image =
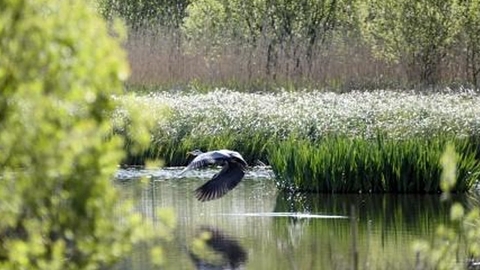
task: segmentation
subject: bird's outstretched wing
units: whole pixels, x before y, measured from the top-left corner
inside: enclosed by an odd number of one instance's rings
[[[213,152],[209,152],[201,154],[194,158],[187,167],[180,172],[179,175],[181,175],[187,171],[204,167],[211,165],[223,165],[225,161],[229,158],[229,156],[223,153],[219,152],[215,152],[211,151]]]
[[[194,191],[198,200],[202,201],[207,201],[220,198],[237,186],[244,176],[245,174],[245,170],[244,166],[235,162],[229,162],[224,165],[221,171],[213,176],[213,178]]]

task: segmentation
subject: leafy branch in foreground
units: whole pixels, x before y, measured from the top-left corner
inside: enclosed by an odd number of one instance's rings
[[[417,264],[416,269],[476,269],[480,263],[480,209],[478,205],[468,210],[458,202],[455,202],[450,209],[450,219],[451,221],[449,225],[442,225],[437,228],[436,236],[432,242],[424,241],[418,241],[414,243],[414,249],[417,254]],[[441,177],[443,194],[446,199],[450,199],[449,195],[457,181],[460,155],[455,150],[454,145],[448,145],[441,158],[440,162],[443,169]]]
[[[64,1],[0,1],[0,108],[0,217],[0,269],[97,269],[109,266],[128,254],[134,244],[154,234],[152,230],[148,230],[150,222],[127,204],[121,204],[111,179],[122,156],[122,140],[116,136],[106,140],[111,131],[110,114],[116,106],[111,95],[122,93],[122,82],[128,75],[125,53],[121,49],[118,41],[109,35],[104,21],[81,1],[72,0]],[[162,220],[163,226],[157,230],[167,234],[174,224],[171,216]],[[132,119],[132,129],[144,127],[145,122]]]

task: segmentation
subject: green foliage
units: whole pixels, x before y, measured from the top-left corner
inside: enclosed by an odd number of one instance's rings
[[[281,54],[287,57],[287,61],[292,61],[296,63],[291,69],[300,69],[303,65],[310,66],[315,53],[335,28],[337,18],[342,11],[343,1],[335,1],[329,0],[317,1],[307,0],[303,1],[287,0],[273,2],[268,0],[245,1],[211,0],[197,0],[187,7],[187,16],[183,25],[184,32],[191,41],[192,47],[196,50],[202,47],[208,57],[217,57],[217,50],[233,45],[248,51],[251,57],[266,57],[266,63],[267,73],[272,74],[279,63],[279,55]],[[258,52],[258,48],[265,49]]]
[[[128,26],[136,30],[143,28],[155,29],[157,27],[161,26],[169,28],[178,28],[181,24],[185,15],[185,11],[191,0],[149,0],[145,1],[129,0],[117,1],[119,0],[99,0],[99,9],[101,14],[105,17],[111,19],[118,16],[124,20]]]
[[[240,13],[236,12],[232,12],[233,17],[228,17],[224,5],[228,1],[206,0],[198,0],[189,5],[186,10],[188,15],[182,27],[187,36],[195,42],[195,46],[199,44],[203,44],[206,46],[206,50],[210,47],[216,48],[222,44],[228,44],[231,36],[236,35],[232,32],[238,31],[232,26],[237,24],[239,34],[238,38],[242,39],[242,33],[244,26],[240,24]]]
[[[115,39],[110,36],[103,20],[81,1],[70,0],[64,1],[30,1],[0,1],[0,197],[2,201],[0,205],[0,269],[97,269],[111,265],[132,249],[132,244],[148,237],[151,231],[146,230],[147,222],[130,207],[119,203],[117,193],[111,182],[111,178],[122,155],[122,140],[116,136],[106,140],[111,131],[110,115],[116,107],[111,95],[122,93],[122,82],[128,75],[126,56]],[[134,119],[131,123],[134,129],[143,127],[145,123]],[[172,228],[165,223],[164,232]]]
[[[461,2],[464,7],[463,11],[464,13],[460,16],[463,20],[462,24],[464,25],[461,32],[461,37],[458,42],[458,46],[464,47],[460,44],[464,44],[466,55],[466,67],[469,79],[473,86],[477,88],[480,87],[480,58],[479,54],[480,50],[480,2],[476,0],[469,0]]]
[[[380,136],[375,140],[357,139],[342,137],[328,137],[314,142],[293,136],[287,140],[276,145],[268,151],[270,165],[279,179],[277,184],[280,189],[336,193],[379,192],[410,193],[439,193],[441,189],[439,160],[445,144],[450,140],[440,136],[428,139],[416,138],[401,140],[385,139]],[[480,165],[475,158],[476,150],[466,139],[455,139],[455,144],[462,154],[459,158],[458,172],[452,171],[459,180],[450,186],[451,192],[465,192],[471,189],[480,176]]]
[[[363,34],[370,43],[374,52],[386,59],[398,61],[405,58],[409,67],[409,77],[412,82],[418,81],[429,86],[440,81],[439,66],[456,39],[461,29],[462,23],[462,14],[463,6],[456,0],[439,1],[435,0],[422,1],[394,0],[367,0],[363,1],[357,1],[358,7],[359,20]]]
[[[456,183],[457,172],[456,169],[458,157],[456,153],[453,145],[449,144],[440,159],[440,165],[442,166],[443,170],[442,170],[440,186],[442,191],[448,193],[452,190]]]
[[[477,269],[473,264],[478,264],[480,257],[480,210],[478,204],[467,211],[462,204],[458,202],[454,202],[450,209],[450,215],[451,225],[442,225],[437,228],[436,235],[432,242],[424,241],[416,241],[414,245],[414,249],[417,254],[417,269]],[[445,198],[450,199],[451,186],[463,180],[458,178],[459,172],[455,173],[456,170],[462,170],[462,163],[463,149],[455,149],[452,145],[448,145],[443,154],[441,159],[442,171],[442,182],[446,182],[441,185]],[[459,150],[458,154],[455,150]]]
[[[294,1],[286,0],[273,3],[267,0],[249,1],[197,0],[187,7],[188,16],[185,21],[184,28],[190,38],[206,38],[206,34],[213,38],[212,42],[217,42],[222,37],[230,41],[246,42],[252,45],[260,39],[262,35],[266,35],[281,44],[294,38],[309,38],[308,42],[314,43],[318,40],[325,38],[324,34],[333,29],[338,14],[340,2],[327,0],[323,1]]]

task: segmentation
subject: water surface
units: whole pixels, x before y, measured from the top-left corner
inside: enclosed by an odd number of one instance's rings
[[[357,194],[342,195],[322,194],[289,194],[278,192],[275,186],[275,181],[270,171],[264,168],[256,168],[250,171],[238,187],[220,199],[201,203],[194,198],[194,190],[211,177],[217,170],[205,170],[188,173],[185,178],[175,177],[181,168],[168,168],[160,170],[123,169],[118,172],[116,182],[124,198],[134,199],[137,209],[147,216],[154,217],[156,207],[169,207],[174,209],[178,220],[174,241],[168,247],[166,269],[195,269],[194,262],[188,252],[200,228],[210,228],[241,248],[246,254],[244,269],[353,269],[356,262],[360,269],[413,269],[415,265],[415,255],[412,250],[412,243],[419,239],[432,239],[436,226],[448,221],[449,205],[441,201],[439,195],[401,195]],[[119,264],[117,269],[154,269],[148,263],[145,249],[138,248],[132,256]],[[140,177],[147,178],[148,185],[140,185]],[[354,250],[358,250],[358,259],[355,263]],[[468,199],[463,197],[458,199],[467,203]]]

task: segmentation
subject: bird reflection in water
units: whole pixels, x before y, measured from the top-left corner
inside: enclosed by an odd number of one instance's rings
[[[189,250],[189,254],[196,268],[197,269],[210,270],[243,269],[243,266],[247,260],[247,254],[244,248],[237,241],[220,230],[216,228],[208,226],[201,226],[198,230],[194,239],[191,243]]]

